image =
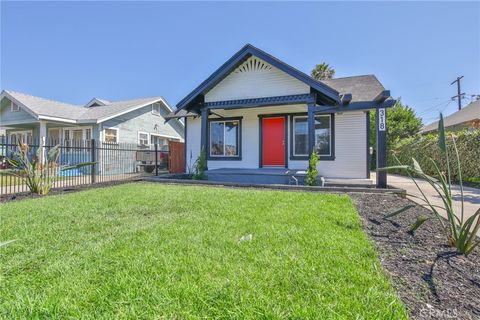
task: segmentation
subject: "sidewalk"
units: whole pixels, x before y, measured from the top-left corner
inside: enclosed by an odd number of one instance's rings
[[[480,189],[468,187],[464,187],[464,219],[467,219],[475,213],[480,207]],[[394,187],[404,189],[410,194],[421,197],[423,197],[411,179],[400,175],[388,174],[387,183]],[[437,192],[432,188],[428,182],[418,179],[417,182],[429,200],[434,205],[443,206],[443,202]],[[459,216],[461,215],[460,188],[458,185],[452,185],[452,192],[454,212]],[[423,204],[421,200],[409,197],[413,201]],[[438,210],[445,218],[446,214],[445,210]],[[375,172],[371,172],[372,179],[375,179]]]

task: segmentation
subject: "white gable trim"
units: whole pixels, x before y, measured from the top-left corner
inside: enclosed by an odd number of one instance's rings
[[[18,100],[7,92],[3,90],[0,96],[0,100],[1,100],[5,97],[17,104],[17,105],[22,107],[22,109],[28,113],[33,117],[38,120],[39,120],[38,114],[37,114],[27,106],[20,101]]]
[[[266,97],[305,94],[310,93],[310,86],[296,78],[255,56],[251,56],[239,66],[232,71],[222,80],[205,94],[205,102],[224,101],[241,99],[262,98]]]

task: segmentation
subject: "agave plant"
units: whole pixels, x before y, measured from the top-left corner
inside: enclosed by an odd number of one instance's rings
[[[38,148],[36,155],[32,157],[32,159],[29,158],[29,147],[26,143],[19,142],[18,147],[19,152],[14,152],[13,157],[7,158],[7,162],[14,168],[1,171],[2,174],[9,174],[24,179],[27,186],[32,193],[43,195],[48,194],[56,181],[58,181],[60,172],[74,169],[95,164],[92,162],[86,162],[70,166],[62,166],[58,164],[58,160],[60,153],[59,145],[52,147],[45,156],[43,147]]]
[[[445,160],[446,168],[446,172],[441,171],[438,164],[432,159],[429,159],[435,169],[436,177],[433,177],[425,173],[416,159],[412,158],[412,165],[404,165],[394,156],[399,165],[378,169],[381,170],[400,170],[406,172],[412,180],[422,196],[407,195],[418,199],[422,202],[421,206],[430,208],[442,226],[452,247],[455,247],[458,253],[467,255],[473,251],[480,243],[476,235],[480,228],[480,208],[469,218],[465,220],[464,203],[464,199],[461,168],[458,149],[453,135],[451,136],[456,158],[457,167],[457,171],[459,179],[461,208],[459,213],[454,209],[451,187],[451,172],[452,170],[449,157],[447,150],[446,136],[442,114],[440,114],[440,119],[438,129],[438,144],[441,155]],[[432,187],[442,200],[443,206],[437,206],[432,204],[422,188],[417,182],[417,178],[423,179]],[[412,233],[430,219],[424,216],[420,216],[410,228],[410,232]],[[415,207],[415,205],[409,205],[395,211],[387,215],[386,218],[392,217]],[[439,212],[439,208],[445,210],[447,214],[447,222]]]

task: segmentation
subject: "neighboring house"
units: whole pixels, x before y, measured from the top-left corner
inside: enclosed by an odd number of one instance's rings
[[[148,147],[156,143],[165,147],[169,140],[183,141],[184,133],[184,126],[182,122],[177,120],[165,124],[164,116],[173,111],[163,97],[155,97],[113,102],[102,99],[95,98],[83,106],[79,106],[37,97],[22,93],[4,90],[0,96],[0,128],[6,131],[6,136],[12,141],[22,140],[27,142],[33,138],[45,137],[49,141],[55,143],[61,142],[72,143],[94,139],[98,141],[112,143],[130,143]]]
[[[444,125],[447,130],[457,131],[465,129],[472,130],[478,130],[480,127],[480,100],[471,103],[465,107],[444,118]],[[432,123],[425,126],[421,129],[421,134],[433,132],[438,130],[438,120]]]
[[[357,76],[321,81],[316,80],[263,51],[248,44],[238,52],[182,100],[177,105],[177,111],[166,118],[185,118],[186,164],[198,159],[201,149],[206,151],[209,178],[224,172],[232,177],[235,173],[257,173],[268,172],[264,168],[287,168],[293,170],[307,170],[309,156],[314,149],[318,152],[320,160],[318,166],[319,173],[325,177],[338,178],[369,179],[369,110],[378,109],[386,117],[386,108],[393,106],[394,101],[374,75]],[[384,117],[382,117],[380,142],[382,151],[386,149],[384,140],[386,136]],[[380,161],[384,163],[385,151],[379,153]],[[386,179],[382,173],[381,187],[386,186]]]

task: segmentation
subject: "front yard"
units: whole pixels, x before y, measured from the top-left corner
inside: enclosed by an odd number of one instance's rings
[[[64,195],[1,204],[0,240],[18,239],[16,243],[0,250],[1,271],[0,288],[0,317],[5,318],[223,318],[285,318],[400,319],[407,318],[405,309],[387,280],[373,247],[362,230],[358,215],[349,197],[326,194],[163,185],[139,183],[96,189]]]

